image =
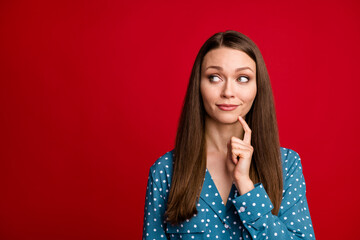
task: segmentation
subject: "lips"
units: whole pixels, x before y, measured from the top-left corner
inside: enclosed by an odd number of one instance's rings
[[[219,104],[217,105],[221,110],[226,111],[231,111],[236,109],[239,105],[229,104]]]

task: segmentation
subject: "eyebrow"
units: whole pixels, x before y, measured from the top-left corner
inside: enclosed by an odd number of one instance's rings
[[[248,69],[253,72],[253,70],[249,67],[239,67],[241,68],[237,68],[236,67],[235,72],[242,70]],[[209,68],[214,68],[219,70],[223,70],[223,68],[219,66],[210,66],[205,69],[206,70]]]

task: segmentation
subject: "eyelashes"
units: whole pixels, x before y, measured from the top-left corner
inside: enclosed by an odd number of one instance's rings
[[[211,74],[211,75],[208,76],[209,81],[212,82],[217,82],[221,81],[221,78],[219,76]],[[247,76],[243,75],[239,77],[238,76],[237,81],[241,83],[247,82],[251,79]],[[214,79],[218,78],[217,79],[217,80]]]
[[[218,76],[214,75],[209,75],[208,78],[210,81],[211,82],[219,82],[220,81],[220,78]],[[214,80],[214,78],[218,78],[219,80]]]
[[[240,76],[238,79],[246,80],[244,81],[247,82],[250,80],[249,77],[245,76]],[[239,81],[242,82],[241,80]]]

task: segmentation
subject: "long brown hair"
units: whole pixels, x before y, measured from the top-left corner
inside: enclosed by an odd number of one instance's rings
[[[257,93],[252,106],[247,114],[245,119],[252,132],[251,144],[254,149],[250,170],[250,178],[255,183],[261,182],[268,194],[274,206],[272,213],[277,215],[281,204],[283,185],[280,147],[275,109],[273,95],[270,81],[266,66],[260,51],[254,42],[243,34],[229,29],[228,31],[216,33],[207,40],[200,49],[196,57],[191,73],[178,126],[174,151],[174,163],[171,187],[165,216],[170,224],[178,224],[191,217],[197,213],[196,205],[199,198],[205,176],[206,164],[205,119],[206,112],[204,108],[200,91],[201,69],[201,65],[206,53],[213,49],[224,47],[240,50],[244,52],[256,62],[256,77]]]

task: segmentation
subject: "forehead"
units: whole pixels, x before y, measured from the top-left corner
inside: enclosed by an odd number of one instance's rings
[[[202,64],[202,69],[204,70],[209,66],[219,66],[225,69],[232,70],[230,69],[235,69],[241,67],[250,67],[254,72],[256,69],[256,65],[255,61],[251,58],[244,52],[240,50],[230,48],[226,47],[220,47],[222,48],[217,48],[209,51],[204,57]]]

